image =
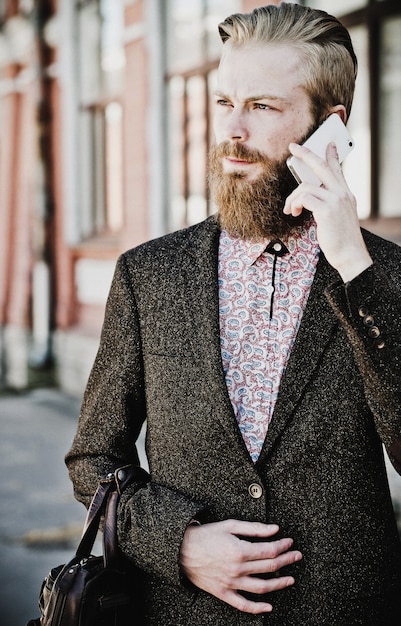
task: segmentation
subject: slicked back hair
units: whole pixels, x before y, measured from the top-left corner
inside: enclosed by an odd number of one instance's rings
[[[282,3],[278,6],[270,5],[259,8],[248,14],[233,14],[219,25],[219,33],[224,45],[228,47],[245,47],[288,44],[293,46],[300,51],[303,58],[300,68],[300,75],[302,84],[310,99],[312,115],[316,121],[323,121],[330,107],[340,104],[344,105],[349,117],[353,99],[357,69],[357,60],[348,31],[337,19],[324,11],[289,3]]]

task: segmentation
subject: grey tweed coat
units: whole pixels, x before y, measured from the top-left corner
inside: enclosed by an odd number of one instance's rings
[[[383,441],[395,466],[401,469],[401,247],[364,233],[375,264],[346,286],[321,255],[307,306],[282,383],[273,417],[258,463],[252,463],[237,426],[224,381],[219,342],[217,263],[219,227],[214,217],[201,224],[147,243],[122,255],[118,262],[109,297],[100,346],[83,401],[77,434],[66,459],[77,498],[87,504],[100,477],[117,466],[138,461],[135,444],[143,422],[147,420],[147,449],[151,482],[132,485],[125,493],[119,507],[119,539],[122,550],[143,569],[146,626],[246,626],[393,626],[401,624],[401,550],[389,493],[382,450]],[[188,584],[181,576],[178,561],[181,541],[187,524],[195,515],[205,522],[230,518],[277,523],[305,557],[289,570],[296,578],[296,586],[272,594],[273,614],[258,616],[242,613]],[[255,499],[248,489],[254,484],[261,486],[261,496]]]

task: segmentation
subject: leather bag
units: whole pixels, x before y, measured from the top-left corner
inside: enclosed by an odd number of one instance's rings
[[[118,501],[123,489],[133,480],[147,482],[148,474],[139,467],[126,466],[116,470],[101,481],[89,507],[81,540],[74,556],[69,562],[53,568],[43,582],[39,598],[40,618],[29,621],[27,626],[140,626],[144,623],[141,586],[141,573],[118,551],[116,523]],[[104,519],[103,528],[103,556],[92,556],[91,553],[103,515]]]

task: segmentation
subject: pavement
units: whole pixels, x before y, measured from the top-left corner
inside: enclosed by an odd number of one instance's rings
[[[1,504],[0,521],[0,617],[1,626],[24,626],[28,620],[39,616],[37,602],[42,580],[52,567],[72,558],[85,517],[85,508],[74,499],[71,486],[63,458],[73,440],[80,401],[53,390],[37,390],[24,394],[0,395],[0,468],[1,472],[0,491]]]
[[[37,601],[42,581],[52,567],[70,560],[78,543],[86,512],[83,506],[73,499],[72,488],[64,462],[64,456],[71,444],[76,428],[76,422],[79,411],[80,399],[66,395],[55,389],[37,389],[24,394],[0,395],[0,588],[0,626],[24,626],[28,620],[38,616]],[[401,513],[401,478],[389,467],[390,484],[396,509]],[[143,460],[143,434],[140,442],[141,456]]]

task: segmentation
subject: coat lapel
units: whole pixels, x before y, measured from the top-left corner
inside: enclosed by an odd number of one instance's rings
[[[212,399],[214,418],[218,420],[239,452],[251,462],[248,452],[238,427],[226,386],[221,358],[219,316],[218,285],[218,262],[219,228],[216,218],[209,218],[192,232],[193,236],[188,240],[187,251],[190,261],[181,268],[184,273],[188,272],[187,282],[193,286],[187,293],[185,314],[195,331],[191,336],[191,349],[200,367],[202,374],[200,382],[201,392],[206,394]]]
[[[279,394],[263,447],[257,463],[262,463],[283,431],[295,408],[309,380],[313,377],[320,358],[338,323],[337,319],[324,293],[328,285],[338,279],[338,275],[321,254],[310,294],[299,329],[287,366],[285,373],[281,381]]]

